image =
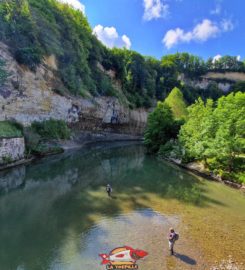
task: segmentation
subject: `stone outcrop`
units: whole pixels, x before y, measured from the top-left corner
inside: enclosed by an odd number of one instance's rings
[[[1,43],[0,44],[0,56],[5,62],[7,71],[9,76],[5,84],[0,86],[0,121],[14,119],[24,125],[28,125],[34,121],[42,121],[49,118],[60,119],[70,122],[78,120],[78,114],[76,106],[71,98],[58,95],[53,90],[58,82],[56,80],[54,74],[49,66],[44,64],[38,67],[35,73],[22,66],[18,65],[16,61],[12,57],[8,50],[8,47]],[[55,65],[54,59],[49,59],[44,62],[48,63],[52,60],[53,65]]]
[[[61,95],[57,93],[56,89],[66,89],[56,75],[57,69],[57,63],[54,56],[46,57],[41,65],[37,67],[36,72],[31,71],[25,67],[20,65],[14,60],[5,44],[0,43],[0,58],[4,60],[8,77],[4,85],[0,85],[0,121],[7,120],[15,120],[26,126],[30,125],[34,121],[42,121],[50,118],[64,120],[82,130],[103,131],[136,134],[142,133],[146,123],[147,117],[147,111],[143,109],[134,110],[130,110],[126,104],[122,105],[116,97],[103,97],[89,98],[75,97],[67,94]]]
[[[0,138],[0,164],[3,164],[19,160],[24,158],[25,149],[25,145],[24,138],[22,137],[20,138]]]
[[[228,92],[231,88],[234,83],[241,81],[245,81],[245,73],[237,72],[223,72],[225,73],[217,72],[209,72],[206,74],[201,76],[200,78],[196,79],[189,79],[184,76],[184,74],[180,74],[178,78],[180,80],[184,82],[185,84],[196,88],[207,89],[211,83],[215,83],[219,89],[223,91],[224,92]]]
[[[240,81],[245,81],[245,73],[237,72],[222,72],[224,73],[218,72],[209,72],[203,76],[201,77],[208,79],[221,79],[233,81],[235,82]]]
[[[72,125],[81,130],[99,131],[103,131],[124,133],[135,134],[135,135],[142,134],[147,120],[147,116],[148,112],[143,109],[131,110],[127,107],[120,104],[117,98],[109,97],[99,97],[92,100],[81,99],[79,104],[80,110],[79,117],[79,121],[78,121]]]

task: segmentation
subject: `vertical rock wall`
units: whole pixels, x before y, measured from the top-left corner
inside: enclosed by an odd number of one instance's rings
[[[80,130],[116,132],[135,134],[142,134],[147,121],[147,111],[143,109],[130,110],[125,102],[124,106],[116,97],[95,97],[89,96],[86,98],[68,95],[68,91],[64,91],[64,95],[57,94],[57,89],[65,89],[63,84],[56,75],[57,64],[54,56],[45,58],[43,64],[37,67],[36,72],[32,72],[25,67],[18,64],[13,58],[7,46],[0,42],[0,59],[4,60],[8,77],[3,85],[0,85],[0,121],[9,120],[14,120],[25,126],[29,126],[34,121],[42,121],[50,119],[63,120],[73,126],[77,125]],[[115,75],[109,74],[113,77]]]
[[[3,164],[19,160],[24,158],[25,146],[24,138],[22,137],[20,138],[0,138],[0,164]]]

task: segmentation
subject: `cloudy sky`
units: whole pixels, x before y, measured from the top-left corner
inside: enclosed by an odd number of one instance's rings
[[[64,2],[68,2],[85,13],[89,21],[94,33],[106,46],[111,47],[116,46],[129,48],[137,51],[145,55],[151,55],[159,58],[165,54],[179,52],[188,52],[199,55],[205,58],[211,56],[228,55],[234,55],[241,59],[245,59],[245,36],[244,32],[245,26],[245,0],[59,0]]]

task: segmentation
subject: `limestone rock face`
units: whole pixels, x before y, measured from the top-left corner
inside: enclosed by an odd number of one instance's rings
[[[62,119],[68,122],[77,121],[78,119],[78,113],[74,104],[71,98],[64,97],[54,93],[53,88],[55,84],[55,80],[53,72],[47,66],[43,65],[38,67],[35,73],[17,64],[10,54],[7,47],[4,44],[0,43],[0,56],[5,62],[7,71],[9,76],[5,84],[0,86],[0,121],[14,119],[24,125],[29,125],[34,121],[41,121],[52,118],[57,119]]]
[[[25,67],[20,65],[14,60],[5,44],[0,43],[0,58],[5,61],[8,78],[4,85],[0,85],[0,121],[7,120],[15,120],[26,126],[30,125],[33,121],[43,121],[51,118],[59,120],[63,120],[82,129],[91,130],[103,130],[130,133],[142,133],[146,123],[147,117],[147,111],[142,109],[135,110],[131,110],[125,105],[121,105],[117,98],[113,97],[104,97],[88,98],[76,97],[69,95],[60,95],[53,90],[64,86],[55,74],[57,71],[57,63],[54,56],[50,56],[45,58],[42,65],[38,66],[35,73]]]
[[[225,73],[217,72],[209,72],[206,74],[199,77],[201,78],[195,79],[190,79],[186,78],[184,74],[180,74],[178,78],[178,79],[182,81],[187,85],[194,87],[198,87],[202,89],[207,89],[208,87],[211,83],[215,83],[219,89],[223,91],[224,92],[228,92],[231,88],[234,83],[241,81],[245,81],[245,73],[237,72],[223,72]]]
[[[98,97],[91,100],[84,99],[80,99],[79,102],[80,102],[79,107],[80,108],[79,121],[74,124],[77,128],[83,130],[100,131],[104,131],[124,133],[139,135],[143,133],[147,120],[148,111],[144,109],[139,109],[131,110],[127,107],[120,104],[117,98],[111,97]]]
[[[8,161],[9,162],[16,161],[24,158],[25,146],[24,138],[22,137],[20,138],[0,138],[0,164]]]

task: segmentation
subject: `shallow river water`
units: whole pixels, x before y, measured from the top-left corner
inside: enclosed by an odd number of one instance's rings
[[[147,155],[143,146],[129,143],[99,144],[67,152],[61,155],[46,158],[31,164],[0,173],[0,270],[102,270],[107,268],[101,264],[100,253],[108,253],[116,247],[129,246],[147,251],[148,255],[137,262],[139,269],[146,270],[171,269],[175,270],[195,269],[202,270],[213,269],[221,264],[231,264],[232,269],[245,269],[245,196],[240,192],[219,183],[208,181],[193,175],[175,166]],[[169,255],[167,237],[169,227],[175,227],[181,236],[176,244],[174,257]],[[108,182],[113,188],[113,198],[108,198],[104,188]]]

